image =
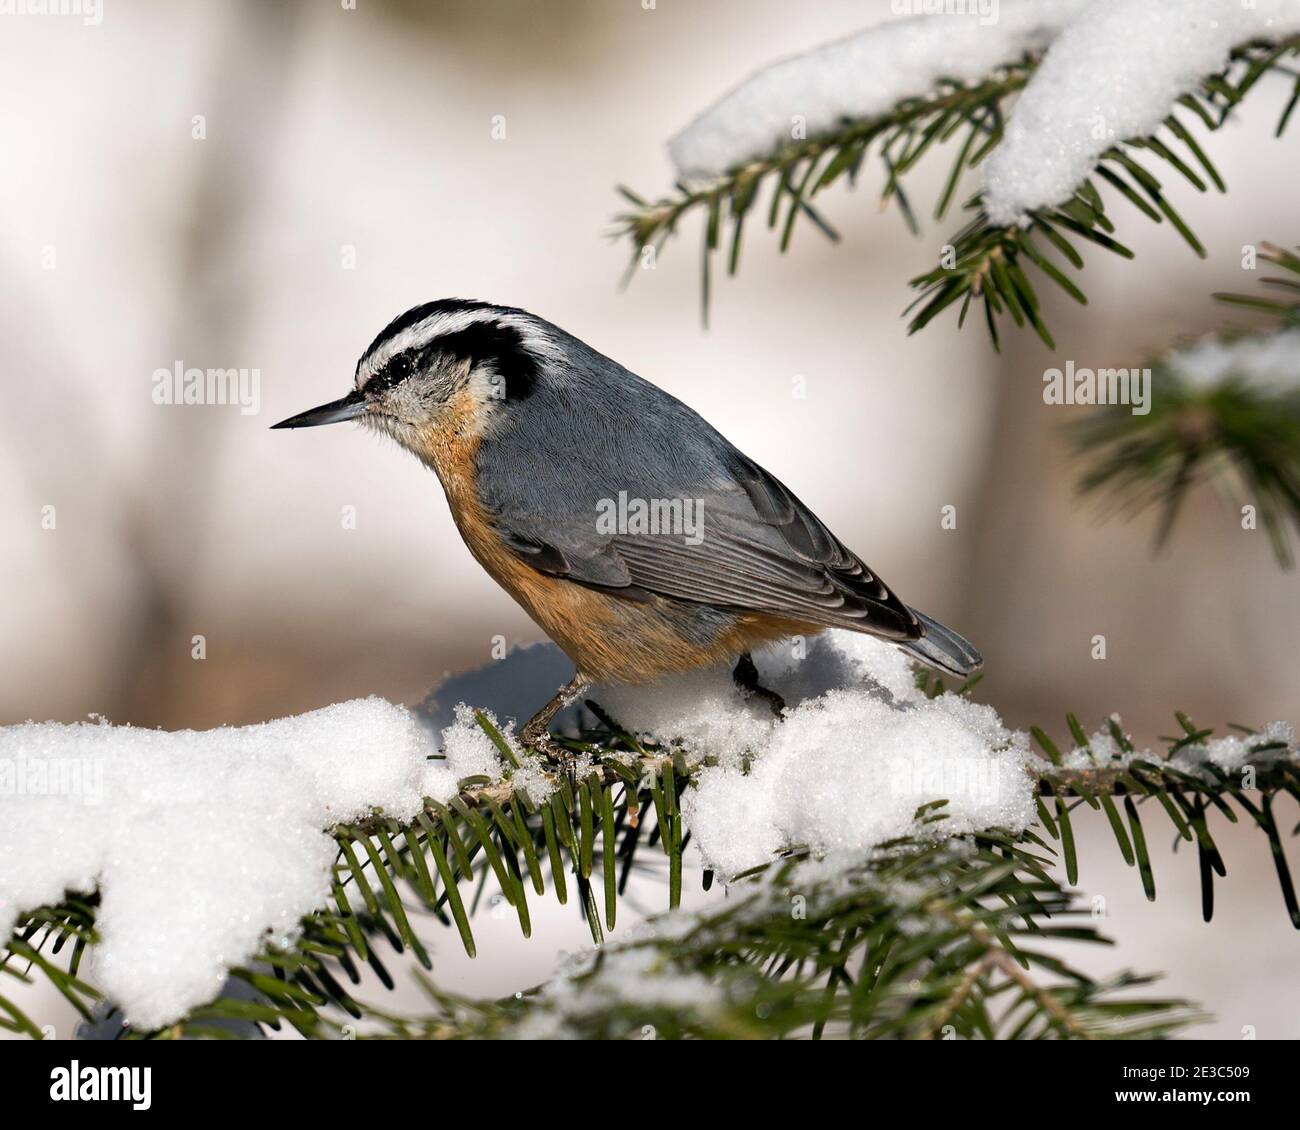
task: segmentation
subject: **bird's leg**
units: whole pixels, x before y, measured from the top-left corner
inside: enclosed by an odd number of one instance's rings
[[[758,681],[758,673],[750,652],[744,652],[740,656],[733,672],[733,679],[745,697],[760,697],[767,701],[774,714],[780,719],[786,707],[784,700],[779,694],[764,687]]]
[[[525,747],[544,754],[555,754],[557,750],[549,732],[550,723],[559,712],[582,696],[592,683],[578,672],[572,680],[560,688],[557,692],[523,727],[519,734],[519,740]]]

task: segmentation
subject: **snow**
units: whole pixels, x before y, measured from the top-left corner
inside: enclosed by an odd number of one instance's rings
[[[445,757],[444,765],[433,768],[426,782],[426,791],[431,780],[436,791],[426,793],[441,802],[456,794],[458,782],[470,777],[484,777],[494,781],[502,776],[504,765],[497,747],[488,734],[477,722],[473,708],[461,702],[454,709],[454,723],[442,731],[442,750]],[[500,725],[494,713],[484,712],[485,719],[501,733],[518,758],[523,756],[513,734],[513,724]]]
[[[859,853],[899,836],[944,837],[998,826],[1019,832],[1035,819],[1028,737],[1005,728],[992,708],[949,693],[930,700],[915,688],[908,659],[893,646],[862,634],[832,631],[793,646],[785,643],[754,655],[761,683],[787,700],[785,719],[777,721],[764,701],[745,701],[725,670],[682,676],[651,688],[606,688],[593,694],[624,727],[661,740],[680,740],[692,758],[710,757],[682,798],[685,821],[706,864],[727,877],[771,861],[778,851],[803,844],[817,853]],[[917,806],[946,798],[944,821],[922,824],[914,819]]]
[[[765,67],[710,107],[669,143],[671,158],[682,177],[697,180],[711,179],[747,162],[769,156],[792,139],[792,131],[801,121],[809,138],[836,127],[843,118],[862,119],[883,114],[904,98],[925,94],[944,78],[970,82],[980,80],[997,67],[1017,60],[1026,52],[1043,48],[1068,21],[1087,7],[1085,0],[1001,0],[992,24],[977,11],[982,5],[969,3],[970,15],[926,15],[889,22]]]
[[[1229,735],[1184,747],[1175,753],[1170,760],[1173,766],[1210,782],[1217,780],[1208,767],[1212,766],[1229,775],[1239,775],[1247,765],[1264,768],[1279,760],[1293,760],[1296,755],[1296,737],[1293,727],[1286,722],[1275,721],[1256,734],[1246,735]],[[1259,746],[1281,743],[1279,748],[1259,752]]]
[[[769,739],[776,721],[767,702],[743,699],[737,690],[729,669],[713,668],[668,678],[647,686],[601,686],[589,694],[620,724],[633,733],[676,740],[696,758],[727,756],[763,746]]]
[[[1169,758],[1169,765],[1213,784],[1216,779],[1209,766],[1228,774],[1238,774],[1248,765],[1264,768],[1279,760],[1294,760],[1297,752],[1294,729],[1288,722],[1274,721],[1255,734],[1231,734],[1182,747]],[[1107,727],[1089,736],[1087,746],[1074,748],[1062,757],[1061,768],[1068,770],[1085,770],[1097,768],[1126,769],[1135,761],[1158,762],[1165,760],[1148,749],[1127,752],[1122,749]],[[1119,715],[1112,715],[1113,722],[1120,725]],[[1260,750],[1265,745],[1277,745],[1272,749]]]
[[[258,725],[203,731],[167,732],[96,723],[29,723],[0,728],[0,936],[8,937],[20,911],[59,902],[67,891],[102,893],[97,927],[103,941],[89,952],[88,978],[120,1004],[133,1026],[146,1030],[168,1025],[218,993],[229,967],[248,962],[268,940],[291,943],[301,917],[325,902],[337,845],[322,829],[381,810],[399,819],[412,817],[420,806],[431,747],[422,728],[405,709],[372,697]]]
[[[1006,225],[1018,222],[1029,209],[1064,203],[1094,168],[1102,152],[1119,141],[1154,134],[1182,94],[1195,90],[1201,79],[1225,67],[1231,48],[1255,37],[1275,38],[1300,30],[1300,0],[1257,0],[1249,5],[1221,0],[1113,0],[1093,5],[1060,33],[1015,105],[1004,138],[985,163],[985,210],[992,223]]]
[[[1171,351],[1166,360],[1170,369],[1184,384],[1197,391],[1211,390],[1231,380],[1237,380],[1257,391],[1287,393],[1300,392],[1300,329],[1292,328],[1271,333],[1244,335],[1233,339],[1210,336]]]
[[[1155,132],[1183,94],[1197,89],[1201,79],[1224,68],[1232,48],[1254,38],[1274,38],[1300,31],[1300,0],[1254,0],[1250,4],[1215,0],[1113,0],[1091,3],[1068,0],[1002,0],[991,23],[982,5],[955,0],[938,13],[892,21],[763,68],[700,115],[670,142],[670,155],[682,178],[704,182],[781,150],[801,125],[807,138],[833,130],[843,122],[881,116],[902,100],[930,93],[942,79],[975,83],[1030,51],[1046,51],[1041,63],[1012,108],[1004,138],[984,163],[985,211],[993,224],[1015,225],[1032,209],[1065,203],[1111,145]]]
[[[1085,770],[1097,768],[1125,769],[1135,761],[1154,761],[1158,758],[1148,749],[1126,753],[1108,727],[1102,727],[1088,737],[1086,746],[1073,748],[1062,756],[1061,768],[1068,770]],[[1110,719],[1122,729],[1122,720],[1118,714],[1113,714]]]
[[[452,724],[441,730],[440,744],[445,760],[442,766],[431,769],[425,779],[425,795],[444,803],[459,792],[459,783],[469,778],[485,777],[496,782],[506,774],[507,768],[495,744],[475,719],[476,709],[461,702],[454,707]],[[497,729],[512,751],[518,766],[509,771],[510,787],[525,792],[534,804],[545,803],[558,787],[554,776],[537,758],[525,752],[514,735],[514,721],[501,723],[493,710],[480,710],[486,720]],[[555,692],[552,686],[545,694]],[[463,683],[463,675],[456,680]]]
[[[802,843],[817,852],[860,851],[901,836],[946,836],[998,826],[1020,831],[1034,820],[1027,739],[1004,728],[992,709],[950,694],[909,707],[892,706],[861,691],[832,691],[795,709],[745,776],[731,766],[707,767],[683,799],[684,816],[707,863],[728,875],[768,862],[776,850]],[[949,801],[941,824],[921,826],[913,817],[918,805],[945,798]]]

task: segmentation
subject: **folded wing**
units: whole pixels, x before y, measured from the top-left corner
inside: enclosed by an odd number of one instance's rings
[[[707,488],[682,491],[682,502],[698,506],[699,529],[688,539],[681,530],[653,533],[599,533],[595,522],[565,523],[563,537],[546,536],[531,514],[493,514],[500,535],[519,557],[540,571],[634,600],[644,600],[651,594],[686,602],[864,631],[899,640],[919,639],[925,631],[912,611],[783,484],[733,448],[727,455],[724,475]]]

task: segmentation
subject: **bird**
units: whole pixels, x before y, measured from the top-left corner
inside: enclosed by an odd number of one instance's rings
[[[747,693],[763,695],[780,714],[780,698],[759,685],[751,650],[778,640],[845,628],[888,640],[928,667],[966,677],[982,666],[981,654],[959,634],[906,604],[795,495],[683,402],[546,320],[519,308],[452,297],[418,305],[393,319],[361,354],[348,395],[271,425],[288,430],[353,420],[390,437],[437,474],[461,537],[483,569],[514,598],[575,665],[575,675],[519,730],[519,741],[531,750],[552,750],[551,722],[595,683],[645,684],[673,674],[735,661],[734,679]]]

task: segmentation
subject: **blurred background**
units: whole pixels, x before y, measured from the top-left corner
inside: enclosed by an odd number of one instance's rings
[[[887,0],[792,6],[775,0],[456,0],[106,1],[97,27],[71,17],[3,17],[0,118],[0,322],[5,410],[0,416],[0,723],[106,715],[112,722],[178,728],[254,722],[372,693],[414,703],[447,675],[490,661],[495,641],[533,642],[540,632],[468,556],[432,475],[389,443],[348,427],[271,433],[270,423],[346,392],[358,354],[393,315],[430,298],[461,295],[525,307],[553,321],[684,400],[787,483],[906,598],[976,640],[988,663],[979,695],[1017,727],[1036,723],[1061,736],[1066,709],[1091,728],[1116,710],[1142,746],[1171,730],[1175,708],[1208,725],[1298,717],[1297,576],[1279,571],[1265,541],[1207,489],[1193,495],[1167,552],[1151,556],[1152,519],[1105,523],[1072,493],[1076,471],[1061,433],[1077,409],[1043,405],[1041,373],[1052,364],[1135,366],[1182,335],[1243,321],[1208,296],[1257,284],[1240,266],[1243,244],[1297,241],[1296,139],[1271,140],[1286,84],[1253,93],[1237,124],[1202,140],[1230,184],[1227,198],[1168,188],[1210,253],[1198,261],[1173,232],[1124,208],[1117,214],[1137,262],[1090,256],[1086,310],[1047,298],[1058,351],[1012,331],[998,355],[978,325],[960,334],[949,317],[906,337],[906,279],[930,267],[960,218],[909,234],[895,210],[879,213],[879,173],[869,165],[857,191],[830,190],[819,206],[844,237],[837,248],[806,226],[783,259],[760,224],[749,233],[738,278],[716,285],[710,328],[701,326],[695,224],[619,291],[629,248],[609,238],[618,182],[651,196],[672,184],[665,140],[756,66],[891,17]],[[1169,970],[1167,990],[1205,1001],[1220,1017],[1205,1034],[1300,1037],[1299,939],[1287,924],[1262,836],[1223,833],[1230,874],[1211,927],[1199,924],[1195,858],[1165,859],[1160,902],[1149,908],[1101,828],[1080,882],[1106,898],[1118,947],[1095,964]],[[448,988],[496,993],[542,979],[556,956],[545,942],[520,943],[508,919],[472,968],[446,946]],[[258,408],[155,404],[154,372],[177,367],[257,369]],[[930,159],[909,190],[923,219],[941,188],[946,159]],[[585,927],[566,913],[557,946],[581,946]],[[942,507],[956,506],[956,529],[941,528]]]

